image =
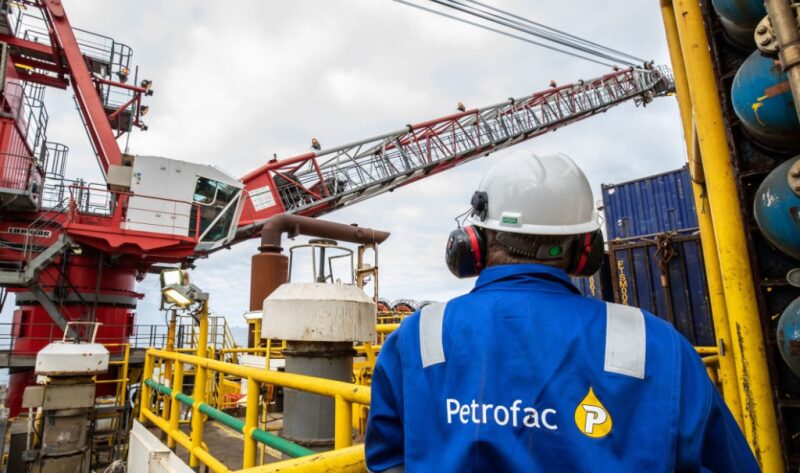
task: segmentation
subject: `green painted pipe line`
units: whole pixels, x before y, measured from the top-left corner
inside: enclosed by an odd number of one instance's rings
[[[252,431],[252,438],[257,441],[277,450],[289,456],[294,458],[311,455],[317,453],[302,446],[263,430],[257,428]],[[218,421],[224,425],[233,429],[240,433],[244,434],[245,423],[242,421],[230,415],[208,405],[204,403],[200,405],[200,411],[213,419]],[[151,379],[146,379],[145,384],[155,390],[165,395],[172,396],[172,389]],[[194,399],[182,393],[178,393],[174,396],[178,401],[190,407],[194,406]]]

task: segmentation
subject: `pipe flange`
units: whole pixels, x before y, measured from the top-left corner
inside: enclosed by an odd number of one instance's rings
[[[772,23],[767,15],[759,22],[754,32],[754,41],[760,51],[765,54],[772,55],[778,54],[780,49],[780,45],[774,32]],[[795,17],[800,18],[800,4],[794,4],[790,7],[794,8]],[[800,30],[800,23],[798,26],[798,30]]]
[[[760,51],[765,54],[774,55],[778,53],[779,48],[779,44],[773,30],[772,24],[768,16],[765,16],[758,24],[754,33],[754,41]]]
[[[787,175],[787,181],[790,188],[796,196],[800,197],[800,160],[796,160],[789,169]]]

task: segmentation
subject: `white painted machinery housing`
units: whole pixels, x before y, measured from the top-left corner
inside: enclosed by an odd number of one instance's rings
[[[294,341],[317,342],[374,342],[376,337],[376,305],[360,288],[351,285],[323,283],[285,283],[280,286],[265,299],[263,307],[262,338],[274,338]]]

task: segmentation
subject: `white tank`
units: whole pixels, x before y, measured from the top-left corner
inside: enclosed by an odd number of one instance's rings
[[[292,341],[321,342],[375,342],[376,304],[359,288],[351,285],[322,283],[285,283],[280,286],[264,300],[263,309],[262,338],[274,338]]]

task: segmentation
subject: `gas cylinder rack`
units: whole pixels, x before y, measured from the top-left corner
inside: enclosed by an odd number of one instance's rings
[[[660,0],[676,81],[676,88],[689,156],[699,220],[720,358],[723,392],[765,471],[797,471],[800,460],[800,359],[780,345],[800,342],[798,331],[792,331],[800,318],[794,302],[800,295],[792,270],[800,264],[800,230],[797,210],[800,206],[798,160],[800,125],[791,91],[798,91],[786,73],[797,61],[792,59],[792,41],[797,42],[797,19],[788,0]]]

